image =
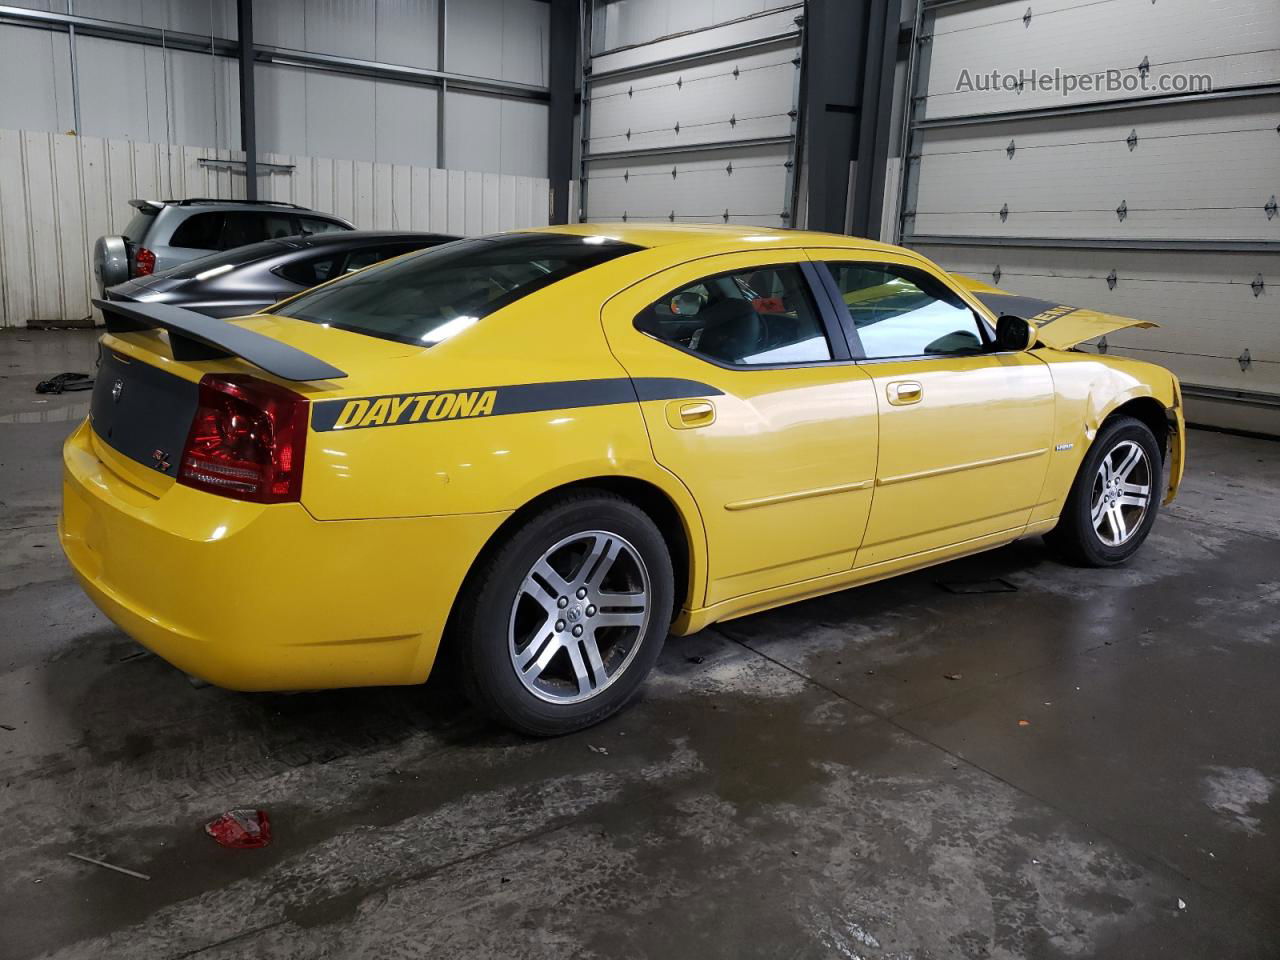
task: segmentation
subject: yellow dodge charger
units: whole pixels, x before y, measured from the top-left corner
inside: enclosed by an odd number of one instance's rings
[[[1141,322],[1014,295],[951,275],[909,250],[844,236],[735,227],[586,224],[464,240],[383,263],[306,292],[261,315],[225,322],[160,304],[99,302],[107,321],[89,419],[66,441],[61,543],[87,594],[124,631],[186,672],[243,691],[421,683],[447,644],[473,700],[514,729],[545,736],[580,728],[614,713],[637,691],[669,633],[688,634],[716,622],[1042,534],[1079,563],[1115,565],[1136,551],[1181,480],[1185,434],[1177,378],[1159,366],[1070,349],[1080,341]]]

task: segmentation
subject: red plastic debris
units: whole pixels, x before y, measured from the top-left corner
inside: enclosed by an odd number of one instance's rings
[[[266,810],[236,809],[227,812],[205,825],[205,831],[221,845],[228,848],[245,849],[264,847],[271,842],[270,822]]]

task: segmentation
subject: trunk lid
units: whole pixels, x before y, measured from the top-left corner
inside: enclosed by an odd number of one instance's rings
[[[248,329],[312,355],[340,363],[347,376],[335,381],[296,382],[276,377],[236,355],[207,360],[174,358],[169,334],[158,329],[105,334],[101,339],[99,363],[89,416],[101,455],[120,475],[155,497],[161,495],[177,478],[179,463],[197,406],[199,380],[207,373],[248,374],[283,386],[313,401],[351,395],[383,393],[388,382],[396,378],[398,361],[423,351],[413,345],[373,338],[291,318],[261,315],[224,323]]]
[[[1036,325],[1038,342],[1050,348],[1066,350],[1080,343],[1125,328],[1150,328],[1159,326],[1154,322],[1105,313],[1101,311],[1061,304],[1057,301],[1020,296],[975,279],[959,275],[953,275],[959,284],[971,293],[997,316],[1007,314],[1019,317]]]

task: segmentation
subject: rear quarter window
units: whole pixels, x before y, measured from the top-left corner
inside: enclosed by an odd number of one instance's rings
[[[140,243],[156,219],[156,211],[152,208],[145,208],[137,211],[125,227],[122,235],[132,242]]]
[[[219,212],[204,212],[190,216],[177,226],[169,242],[170,246],[193,249],[216,250],[221,249],[220,239],[224,223],[224,214]]]

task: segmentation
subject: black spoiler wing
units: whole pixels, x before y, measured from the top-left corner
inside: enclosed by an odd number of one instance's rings
[[[134,332],[159,328],[168,332],[174,359],[183,361],[216,359],[237,356],[275,376],[292,381],[309,381],[346,378],[346,372],[304,351],[231,323],[170,305],[94,299],[92,303],[102,311],[108,332],[117,333]]]

